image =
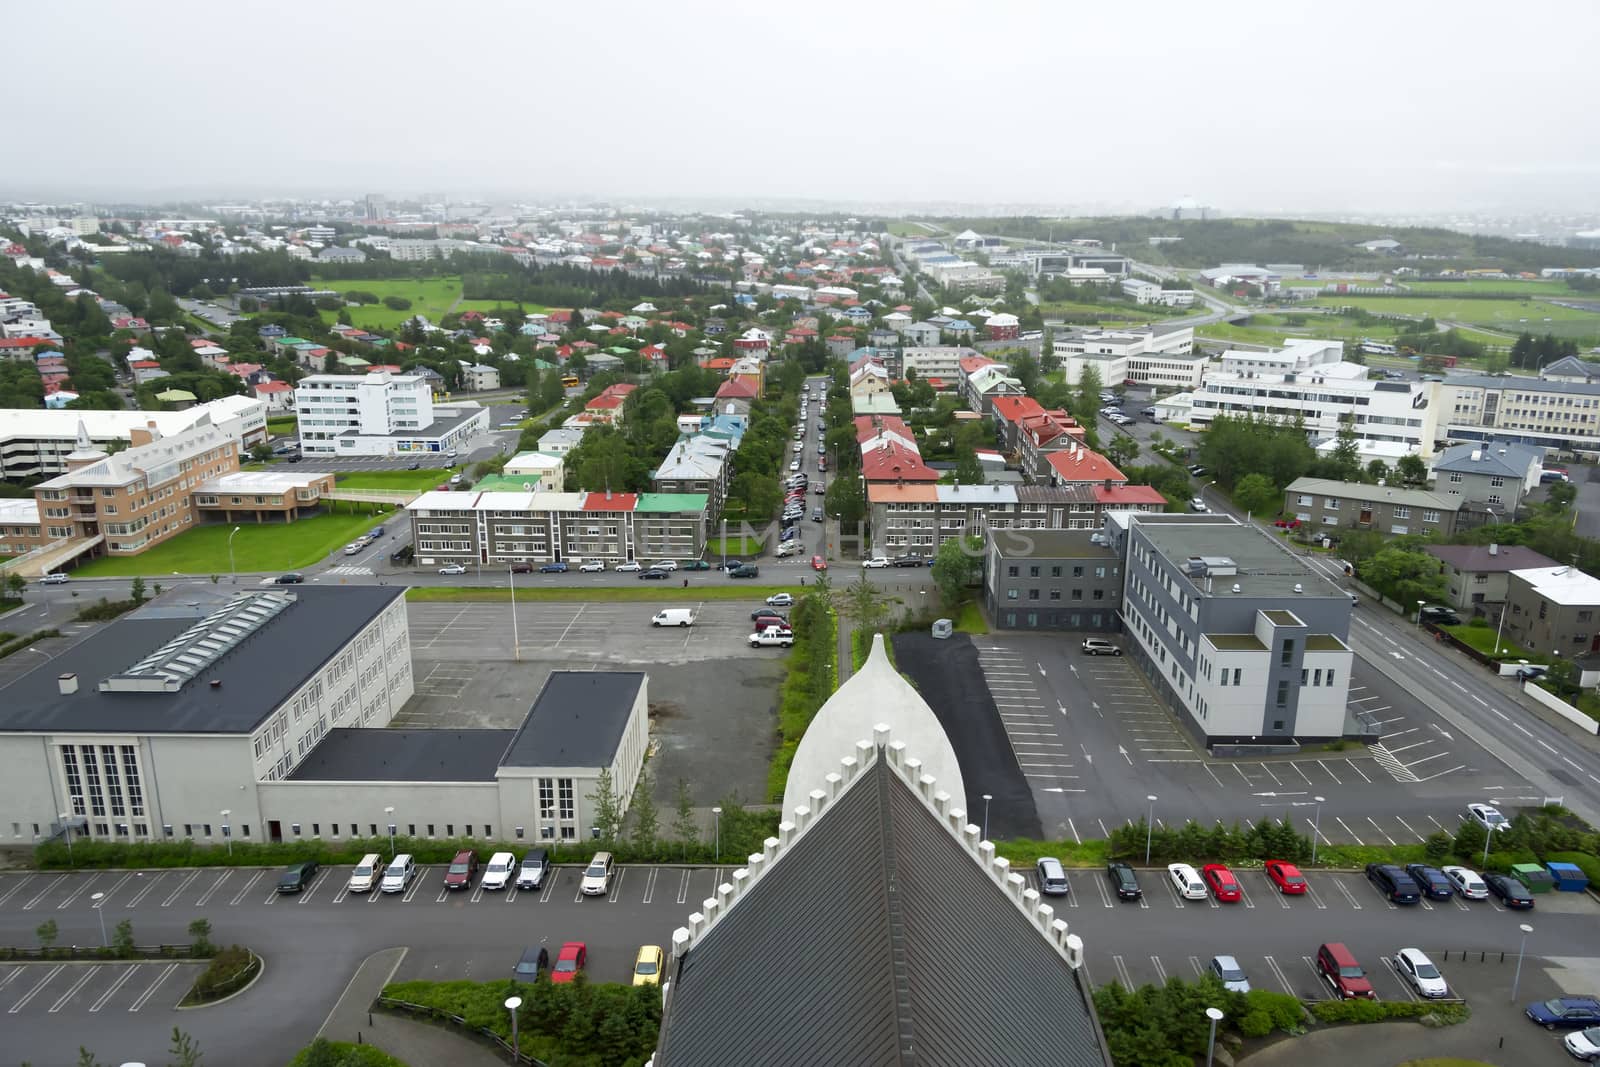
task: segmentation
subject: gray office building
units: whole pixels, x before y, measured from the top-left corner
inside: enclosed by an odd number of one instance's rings
[[[1121,556],[1103,543],[1104,535],[1087,530],[989,529],[987,533],[983,599],[995,627],[1003,629],[1079,630],[1107,632],[1119,629],[1123,584]]]

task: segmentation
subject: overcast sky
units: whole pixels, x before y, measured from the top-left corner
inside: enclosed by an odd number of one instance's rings
[[[1600,210],[1600,131],[1595,92],[1600,3],[1399,0],[1239,5],[1157,1],[792,3],[332,0],[162,0],[154,5],[90,1],[9,5],[5,100],[14,130],[0,164],[0,199],[409,195],[438,191],[455,197],[668,200],[694,197],[731,206],[788,198],[866,205],[948,203],[1079,205],[1138,211],[1190,196],[1229,211]]]

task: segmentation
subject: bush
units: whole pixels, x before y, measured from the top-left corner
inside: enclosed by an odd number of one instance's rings
[[[76,614],[76,619],[80,621],[111,621],[139,606],[139,601],[131,599],[112,602],[103,597],[94,603],[80,608]]]
[[[0,644],[0,658],[5,658],[29,647],[40,640],[60,636],[60,631],[53,628],[33,632],[20,638],[15,638],[4,644]]]
[[[1257,989],[1247,994],[1227,991],[1217,979],[1207,976],[1191,982],[1172,976],[1163,986],[1146,985],[1130,992],[1115,982],[1094,991],[1094,999],[1113,1061],[1120,1067],[1145,1067],[1170,1064],[1174,1067],[1192,1067],[1191,1057],[1204,1056],[1209,1039],[1209,1026],[1203,1009],[1214,1006],[1223,1011],[1222,1033],[1236,1032],[1248,1037],[1262,1037],[1276,1029],[1293,1035],[1304,1030],[1304,1014],[1299,1001],[1290,995]]]
[[[228,996],[244,986],[260,967],[260,961],[248,950],[236,944],[217,952],[206,968],[196,979],[183,1003],[202,1003]]]
[[[791,763],[801,738],[812,719],[837,685],[837,618],[823,595],[814,593],[801,597],[789,615],[796,639],[788,658],[786,677],[780,688],[779,721],[779,742],[769,767],[768,800],[781,801]]]
[[[1600,859],[1593,855],[1579,852],[1551,852],[1546,855],[1546,861],[1551,862],[1561,862],[1573,864],[1578,867],[1589,880],[1590,886],[1600,889]]]
[[[1264,1037],[1273,1030],[1272,1017],[1267,1012],[1257,1009],[1248,1012],[1239,1022],[1239,1031],[1245,1038],[1257,1038]]]
[[[410,300],[399,296],[392,295],[383,297],[382,303],[392,310],[401,311],[410,309],[413,306]]]
[[[309,1046],[299,1052],[290,1062],[289,1067],[407,1067],[403,1061],[371,1045],[329,1041],[324,1038],[318,1038]]]
[[[1321,1001],[1311,1004],[1309,1009],[1319,1022],[1326,1024],[1379,1022],[1394,1019],[1417,1018],[1432,1016],[1443,1026],[1465,1021],[1470,1013],[1465,1004],[1404,1001],[1373,1001],[1357,999]]]
[[[1231,827],[1218,823],[1209,827],[1190,819],[1180,828],[1162,826],[1147,834],[1146,821],[1142,817],[1136,822],[1130,822],[1111,830],[1110,853],[1113,858],[1143,858],[1148,840],[1150,863],[1209,861],[1263,860],[1273,858],[1300,861],[1310,857],[1311,843],[1309,836],[1299,833],[1290,819],[1280,823],[1265,817],[1247,828],[1236,822]]]

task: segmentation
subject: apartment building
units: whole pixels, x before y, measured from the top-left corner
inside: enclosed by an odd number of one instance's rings
[[[1355,528],[1395,535],[1435,533],[1447,537],[1455,531],[1464,502],[1461,498],[1418,489],[1302,477],[1290,484],[1285,491],[1284,513],[1317,529]]]
[[[719,521],[725,504],[733,466],[731,460],[732,444],[725,438],[699,434],[692,434],[680,438],[652,475],[652,486],[657,494],[700,494],[707,498],[707,522],[713,525]]]
[[[1155,324],[1147,327],[1076,330],[1055,336],[1052,349],[1061,363],[1069,385],[1079,383],[1086,368],[1093,367],[1103,386],[1109,387],[1132,382],[1172,388],[1191,389],[1200,385],[1209,357],[1194,351],[1192,327]]]
[[[1122,293],[1141,305],[1156,304],[1172,307],[1188,307],[1194,304],[1196,298],[1193,289],[1165,289],[1160,285],[1143,279],[1123,278],[1120,283]]]
[[[179,411],[146,412],[137,410],[109,411],[58,409],[0,409],[0,478],[11,481],[60,475],[68,469],[67,456],[82,450],[85,438],[91,447],[109,451],[131,445],[134,432],[147,433],[152,422],[161,436],[172,437],[202,423],[222,429],[240,453],[266,440],[266,403],[243,395],[226,397]]]
[[[985,606],[994,626],[1003,629],[1033,629],[1111,632],[1120,628],[1123,581],[1121,556],[1105,544],[1103,535],[1084,529],[1070,530],[989,530],[986,538],[983,588]]]
[[[1124,555],[1126,577],[1122,609],[1127,651],[1183,725],[1202,743],[1251,745],[1286,750],[1368,731],[1346,708],[1353,654],[1348,644],[1351,603],[1348,595],[1287,551],[1269,535],[1223,515],[1134,515],[1107,525],[1108,541]]]
[[[598,559],[610,566],[631,560],[694,559],[702,555],[709,528],[706,517],[707,495],[687,493],[649,493],[523,492],[493,490],[460,492],[432,491],[418,497],[406,506],[419,566],[453,563],[490,566],[524,563],[575,562]]]
[[[1080,445],[1087,431],[1063,409],[1044,409],[1034,398],[1023,396],[1004,396],[993,399],[991,411],[995,426],[996,447],[1002,452],[1015,457],[1018,464],[1035,480],[1047,480],[1046,460],[1047,454]]]
[[[1087,485],[1060,486],[987,484],[968,486],[921,483],[917,484],[869,483],[867,489],[872,541],[876,549],[886,555],[913,553],[932,557],[947,539],[985,535],[990,530],[1097,529],[1101,523],[1102,507],[1095,488]]]
[[[1512,571],[1508,574],[1506,608],[1504,619],[1505,632],[1515,642],[1530,651],[1571,658],[1600,651],[1600,581],[1573,566],[1548,566]]]
[[[1396,445],[1427,458],[1432,456],[1439,430],[1436,382],[1369,380],[1366,367],[1342,361],[1342,341],[1292,340],[1280,351],[1225,351],[1219,368],[1210,369],[1193,393],[1188,420],[1191,426],[1204,429],[1219,414],[1302,421],[1311,442],[1335,438],[1346,424],[1355,432],[1358,447],[1377,445],[1384,455],[1366,455],[1362,458],[1390,458]]]
[[[1526,494],[1539,487],[1545,452],[1543,448],[1490,440],[1482,443],[1468,443],[1441,450],[1433,465],[1434,489],[1439,495],[1459,498],[1464,502],[1478,502],[1514,516]]]
[[[296,470],[289,471],[234,471],[206,481],[193,493],[193,506],[208,519],[228,523],[246,521],[257,523],[294,521],[319,508],[326,496],[334,491],[336,482],[334,474]]]
[[[1449,375],[1439,386],[1439,433],[1450,440],[1466,442],[1493,440],[1523,444],[1560,453],[1600,454],[1600,383],[1574,372],[1573,363],[1582,366],[1581,360],[1563,360],[1546,368],[1543,377],[1467,375]]]
[[[940,383],[934,387],[952,388],[959,379],[961,359],[977,355],[976,350],[962,346],[936,346],[911,346],[900,350],[898,372],[900,377],[909,378],[913,370],[921,380]]]
[[[1462,612],[1481,610],[1494,606],[1502,606],[1506,603],[1510,572],[1543,568],[1554,569],[1559,566],[1556,562],[1525,546],[1492,544],[1485,545],[1426,544],[1422,550],[1440,561],[1440,571],[1447,579],[1447,601]],[[1498,612],[1489,618],[1498,619]]]
[[[430,386],[422,375],[395,375],[381,370],[363,375],[311,375],[296,384],[295,399],[301,448],[304,456],[386,456],[395,454],[448,452],[488,430],[488,409],[475,406],[434,406]]]

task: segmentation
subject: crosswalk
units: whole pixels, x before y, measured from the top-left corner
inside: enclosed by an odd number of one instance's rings
[[[375,574],[374,568],[364,566],[341,564],[328,569],[324,574],[335,576],[371,576]]]

